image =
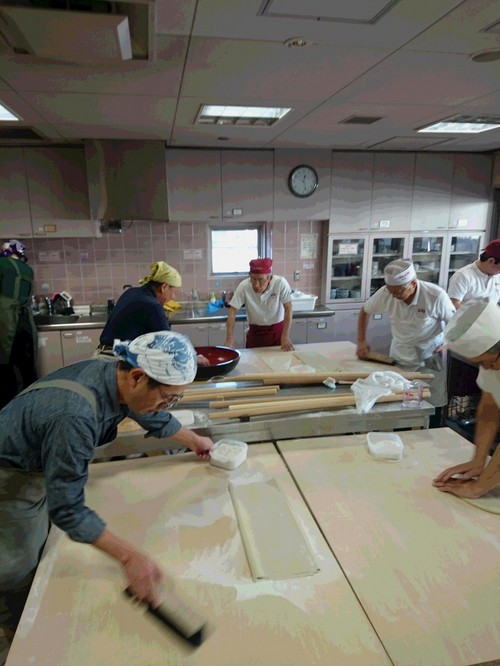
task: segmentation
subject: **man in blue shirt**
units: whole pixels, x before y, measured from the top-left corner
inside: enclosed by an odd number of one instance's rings
[[[153,331],[170,330],[171,327],[164,310],[163,305],[168,301],[175,298],[177,291],[181,286],[181,277],[177,270],[164,262],[160,261],[152,264],[150,274],[139,281],[142,286],[138,287],[132,287],[123,292],[110,314],[106,324],[100,337],[100,350],[112,354],[112,348],[115,339],[126,340],[132,340],[139,336]]]
[[[166,409],[173,406],[196,375],[196,354],[189,340],[181,334],[163,331],[144,335],[130,342],[116,343],[114,352],[119,359],[117,363],[104,363],[98,360],[85,361],[64,367],[38,381],[11,401],[0,413],[0,626],[6,635],[12,636],[20,617],[48,532],[49,520],[67,533],[72,540],[91,544],[113,557],[122,565],[127,584],[136,599],[158,605],[156,586],[161,577],[160,570],[147,554],[110,531],[100,517],[85,505],[84,489],[88,478],[88,466],[95,448],[115,439],[118,423],[129,416],[147,431],[146,437],[170,437],[192,450],[202,459],[208,459],[214,442],[183,427]]]

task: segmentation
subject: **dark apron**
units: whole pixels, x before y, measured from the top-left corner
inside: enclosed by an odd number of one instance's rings
[[[253,348],[273,346],[281,346],[281,337],[284,326],[284,321],[267,326],[254,325],[250,324],[246,339],[246,348]]]

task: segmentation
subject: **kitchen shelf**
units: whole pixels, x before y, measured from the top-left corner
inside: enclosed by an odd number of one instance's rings
[[[361,281],[361,276],[355,275],[351,276],[332,276],[331,281],[339,281],[356,280]]]
[[[395,252],[393,253],[375,253],[371,256],[376,257],[381,257],[386,258],[393,257],[400,258],[402,257],[402,253],[400,252]]]

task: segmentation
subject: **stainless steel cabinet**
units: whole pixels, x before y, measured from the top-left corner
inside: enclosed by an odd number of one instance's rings
[[[172,326],[172,331],[180,333],[188,337],[194,347],[201,346],[206,346],[209,344],[208,337],[208,323],[177,324],[173,323]]]
[[[91,358],[96,349],[99,344],[99,339],[103,329],[82,329],[80,330],[68,330],[60,332],[63,361],[63,365],[66,365]]]
[[[307,343],[313,343],[328,342],[333,340],[334,316],[329,316],[325,317],[316,317],[307,319]]]
[[[304,344],[308,342],[307,337],[307,319],[293,319],[291,328],[290,333],[290,338],[293,344]]]
[[[64,366],[60,335],[61,331],[57,330],[52,331],[39,331],[38,336],[37,365],[38,376],[42,377]]]

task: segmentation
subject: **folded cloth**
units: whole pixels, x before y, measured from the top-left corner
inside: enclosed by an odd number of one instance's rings
[[[355,397],[357,414],[368,413],[379,397],[390,395],[393,393],[403,391],[405,386],[409,382],[401,375],[393,371],[376,371],[364,379],[359,379],[354,382],[351,387]]]
[[[182,309],[182,305],[177,302],[176,301],[171,299],[165,303],[164,303],[163,307],[166,312],[174,312],[178,310]]]

